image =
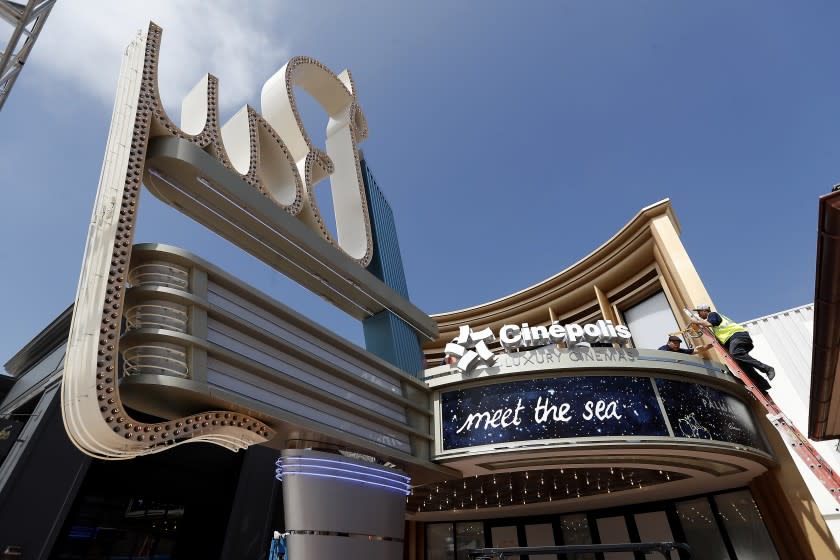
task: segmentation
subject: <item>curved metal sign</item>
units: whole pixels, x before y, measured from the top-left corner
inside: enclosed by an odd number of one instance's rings
[[[336,75],[313,58],[295,57],[267,82],[262,92],[263,116],[247,106],[224,126],[219,125],[216,79],[208,74],[183,102],[182,127],[176,126],[165,112],[158,93],[157,74],[161,29],[151,23],[147,35],[138,38],[127,49],[121,72],[107,148],[89,232],[71,326],[62,389],[62,412],[69,437],[82,451],[98,458],[121,459],[156,452],[166,447],[192,441],[208,441],[234,450],[269,440],[275,433],[268,425],[240,411],[210,411],[162,422],[147,422],[133,419],[122,406],[118,384],[119,340],[139,197],[151,138],[174,137],[188,141],[205,151],[281,208],[305,223],[364,267],[372,257],[371,233],[356,144],[366,137],[367,129],[349,72]],[[329,114],[326,154],[315,147],[303,127],[295,98],[295,86],[309,92]],[[339,241],[333,240],[326,230],[312,190],[315,183],[331,175]]]

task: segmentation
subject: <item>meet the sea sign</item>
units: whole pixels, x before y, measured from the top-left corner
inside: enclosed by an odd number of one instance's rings
[[[625,376],[582,376],[532,379],[458,389],[442,393],[440,400],[444,450],[508,442],[561,438],[636,435],[667,435],[667,429],[650,379]]]
[[[480,429],[487,430],[501,427],[520,426],[522,421],[519,415],[526,407],[522,405],[521,397],[514,408],[506,407],[470,413],[455,433],[460,433],[465,430]],[[572,404],[568,402],[561,402],[557,404],[552,404],[549,397],[539,396],[533,408],[533,420],[537,425],[546,422],[569,422],[573,419],[572,414]],[[602,421],[610,419],[620,420],[623,416],[619,412],[619,401],[613,400],[588,400],[583,404],[582,419],[593,421]]]

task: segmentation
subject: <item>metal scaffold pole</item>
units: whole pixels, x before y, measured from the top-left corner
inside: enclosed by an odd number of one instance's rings
[[[30,0],[25,4],[20,3],[9,0],[0,0],[0,17],[13,27],[4,50],[0,51],[0,111],[3,106],[37,39],[56,0]]]

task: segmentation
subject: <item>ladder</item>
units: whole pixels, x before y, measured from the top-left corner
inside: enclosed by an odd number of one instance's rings
[[[803,461],[817,478],[835,499],[840,504],[840,476],[820,454],[812,444],[798,429],[771,398],[755,386],[751,380],[717,339],[708,327],[703,326],[699,329],[701,334],[709,338],[713,346],[723,358],[724,362],[737,378],[741,380],[753,397],[761,403],[767,411],[767,417],[776,428],[784,440]],[[700,319],[690,309],[683,309],[691,319]]]

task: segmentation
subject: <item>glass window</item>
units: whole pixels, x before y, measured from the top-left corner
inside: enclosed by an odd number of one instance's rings
[[[601,543],[604,544],[610,544],[627,543],[631,541],[624,516],[615,516],[611,517],[598,518],[596,522]],[[605,560],[634,560],[635,557],[633,552],[612,552],[604,554]]]
[[[701,558],[707,558],[726,559],[730,558],[721,536],[710,505],[705,497],[692,500],[681,502],[675,504],[677,514],[679,518],[688,544],[692,550],[692,557]]]
[[[462,523],[456,523],[455,528],[456,540],[455,538],[456,548],[456,556],[457,560],[469,560],[468,553],[472,550],[485,547],[484,531],[482,522],[464,522]]]
[[[635,306],[623,310],[624,319],[633,336],[633,342],[636,348],[651,349],[656,349],[665,344],[669,334],[680,330],[664,292],[660,291]]]
[[[749,491],[743,490],[714,496],[714,499],[732,545],[739,560],[773,560],[779,558],[770,538],[759,510]]]
[[[555,544],[553,529],[551,524],[546,523],[544,524],[534,524],[525,526],[526,540],[526,546],[530,547],[547,546],[554,546]],[[529,560],[556,560],[558,556],[554,554],[534,555],[529,555]]]
[[[435,524],[428,524],[426,530],[426,560],[454,560],[454,546],[453,525],[450,523],[437,523]]]
[[[502,526],[500,527],[492,527],[491,531],[492,543],[492,548],[502,548],[519,547],[521,546],[518,540],[517,526]],[[520,560],[521,556],[508,556],[504,557],[513,560]]]
[[[587,518],[585,514],[573,514],[560,517],[560,527],[564,545],[577,545],[592,544],[591,534]],[[581,553],[573,556],[570,554],[568,560],[595,560],[595,553]]]
[[[167,452],[137,458],[130,461],[92,461],[49,558],[66,560],[95,558],[99,560],[217,558],[223,545],[241,468],[244,477],[247,471],[241,467],[243,459],[218,446],[198,444],[171,448]],[[190,473],[186,476],[149,476],[150,473],[176,473]],[[131,481],[114,485],[113,481]]]
[[[634,516],[641,542],[672,542],[675,540],[672,533],[667,515],[663,510],[639,514],[635,514]],[[663,555],[659,552],[652,552],[645,554],[645,558],[656,559],[661,559]],[[679,560],[679,553],[675,550],[670,550],[667,558],[674,560]]]

